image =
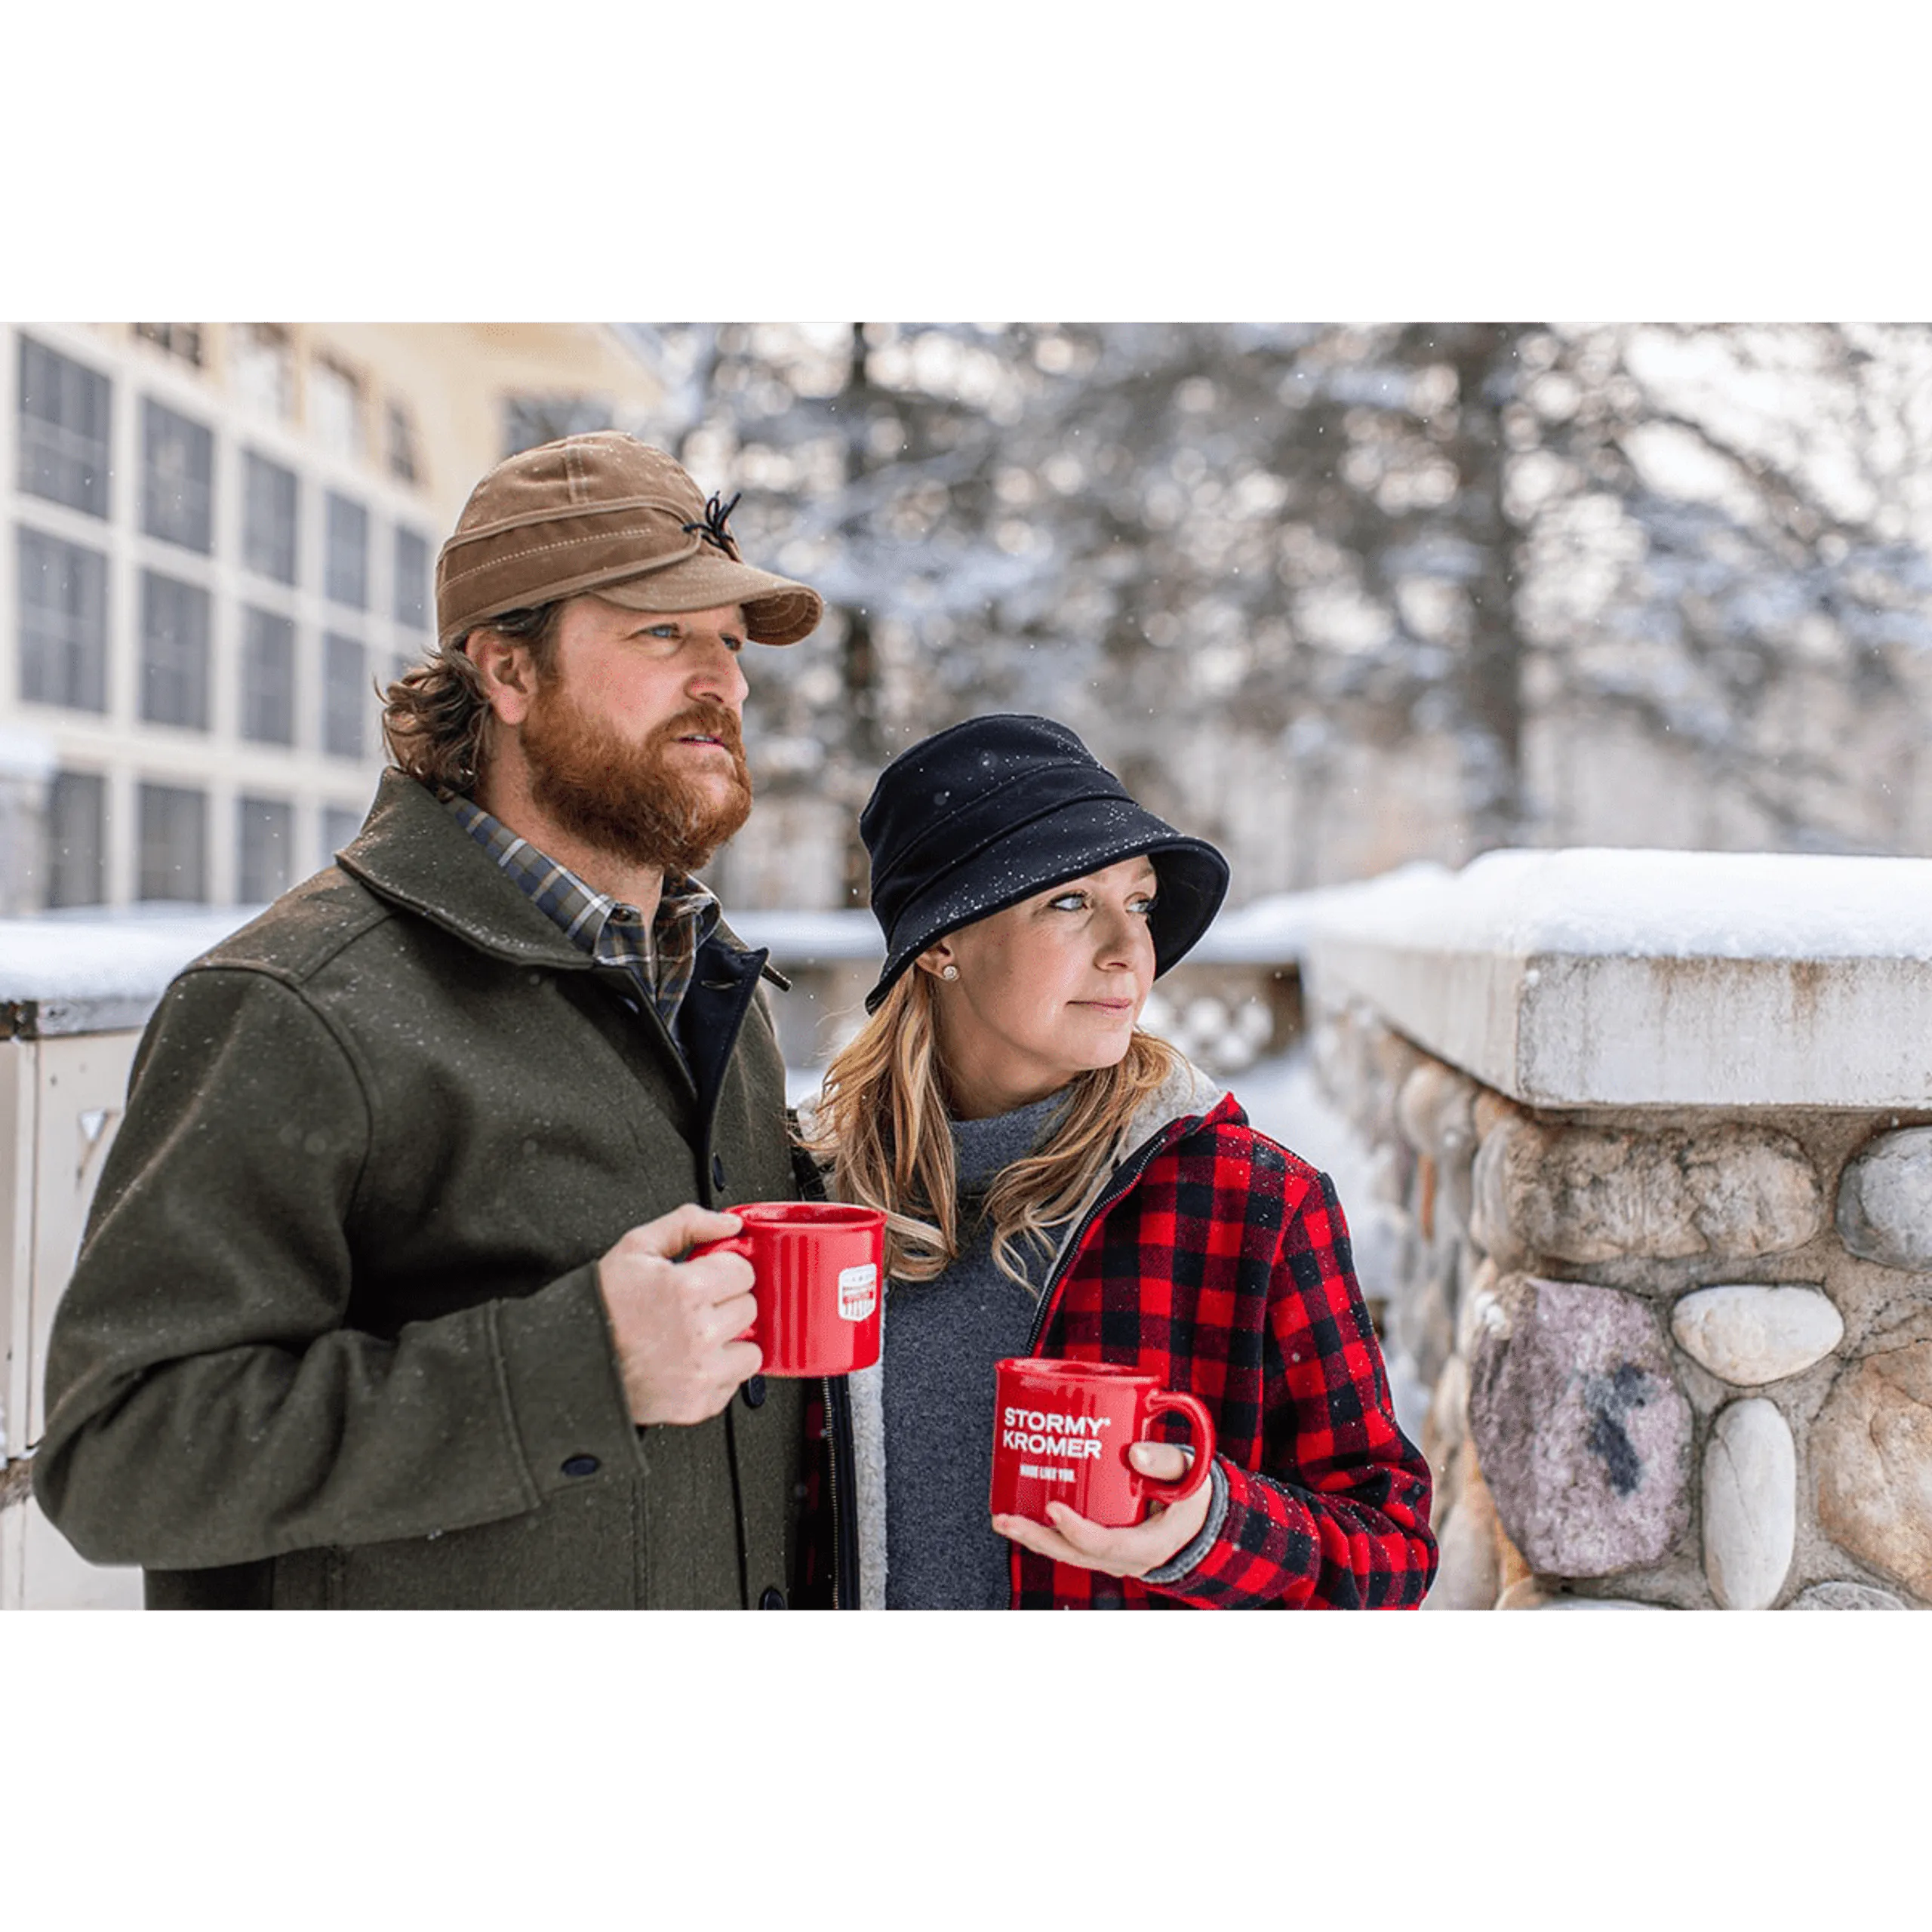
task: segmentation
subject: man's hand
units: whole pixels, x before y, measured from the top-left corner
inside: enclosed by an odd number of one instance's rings
[[[1138,1577],[1168,1561],[1199,1534],[1212,1498],[1212,1482],[1204,1482],[1194,1494],[1175,1504],[1153,1506],[1146,1520],[1138,1524],[1115,1528],[1094,1524],[1057,1500],[1047,1505],[1054,1528],[1017,1515],[995,1515],[991,1520],[994,1530],[1028,1549],[1058,1561],[1119,1577]],[[1161,1481],[1178,1481],[1187,1472],[1194,1452],[1177,1445],[1143,1441],[1133,1445],[1127,1453],[1134,1469]]]
[[[628,1230],[598,1263],[598,1279],[615,1342],[631,1415],[636,1424],[697,1424],[723,1410],[739,1386],[761,1368],[761,1354],[755,1343],[734,1340],[751,1325],[755,1314],[751,1264],[737,1254],[715,1254],[683,1263],[674,1259],[697,1243],[726,1238],[740,1231],[739,1217],[687,1204],[651,1223]]]

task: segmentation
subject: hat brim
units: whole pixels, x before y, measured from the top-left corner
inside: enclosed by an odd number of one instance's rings
[[[736,561],[715,550],[704,550],[660,568],[595,586],[589,593],[631,610],[675,614],[737,605],[743,608],[747,632],[754,641],[782,646],[798,641],[811,632],[822,620],[824,601],[818,592],[802,584]]]
[[[672,614],[737,605],[744,611],[746,631],[752,641],[768,645],[790,645],[809,635],[823,619],[824,605],[821,595],[804,585],[732,560],[721,553],[703,549],[641,574],[633,561],[582,573],[539,586],[520,588],[515,595],[449,621],[441,635],[449,645],[509,611],[579,595],[593,595],[631,610]]]
[[[977,854],[971,866],[942,874],[902,909],[888,939],[888,958],[878,980],[864,1001],[866,1012],[875,1012],[893,985],[922,951],[948,934],[1051,888],[1134,857],[1145,855],[1153,861],[1159,881],[1150,921],[1158,978],[1190,951],[1210,927],[1226,896],[1230,875],[1226,859],[1213,844],[1184,835],[1129,800],[1087,799],[1020,826]],[[996,875],[999,884],[989,891],[986,881]]]

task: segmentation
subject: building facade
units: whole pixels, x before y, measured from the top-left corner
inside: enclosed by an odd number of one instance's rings
[[[434,556],[475,479],[510,449],[542,438],[546,425],[633,426],[660,398],[660,386],[623,332],[597,325],[32,324],[0,328],[0,592],[8,661],[0,669],[0,914],[168,902],[242,906],[266,902],[325,863],[359,826],[381,770],[378,691],[432,644]]]

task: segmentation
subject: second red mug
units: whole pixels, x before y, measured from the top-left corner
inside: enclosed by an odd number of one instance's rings
[[[757,1314],[745,1337],[757,1343],[763,1354],[762,1373],[784,1378],[844,1374],[873,1365],[879,1359],[884,1215],[878,1211],[844,1204],[812,1202],[752,1202],[728,1208],[744,1224],[740,1234],[694,1247],[688,1258],[722,1251],[742,1254],[752,1265]]]
[[[1117,1364],[1044,1358],[1004,1358],[997,1363],[994,1453],[990,1500],[992,1513],[1016,1515],[1050,1524],[1046,1504],[1057,1499],[1094,1523],[1121,1527],[1142,1521],[1151,1502],[1172,1503],[1193,1495],[1208,1478],[1216,1442],[1212,1420],[1197,1398],[1165,1390],[1156,1377]],[[1194,1460],[1186,1476],[1172,1482],[1143,1475],[1128,1462],[1126,1452],[1136,1441],[1158,1439],[1149,1432],[1154,1418],[1168,1411],[1186,1415],[1191,1426]]]

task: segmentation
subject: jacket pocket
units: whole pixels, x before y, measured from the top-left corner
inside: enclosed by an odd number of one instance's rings
[[[333,1607],[353,1609],[632,1609],[639,1605],[642,1577],[638,1487],[634,1483],[608,1480],[553,1496],[536,1509],[509,1519],[429,1536],[333,1550],[329,1599]]]

